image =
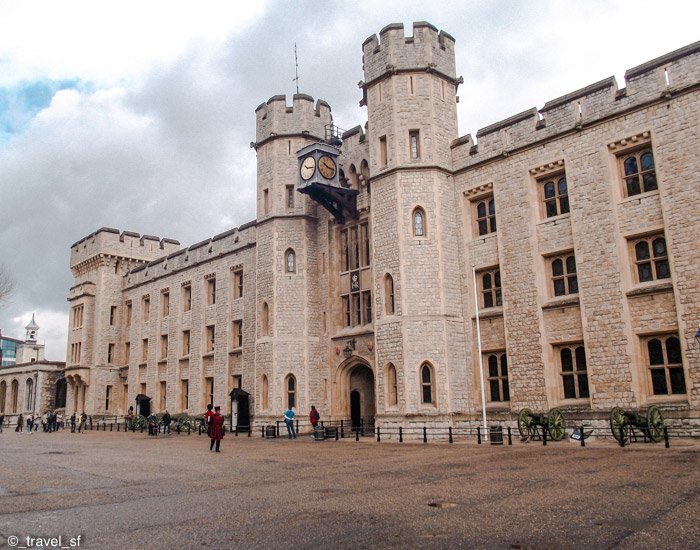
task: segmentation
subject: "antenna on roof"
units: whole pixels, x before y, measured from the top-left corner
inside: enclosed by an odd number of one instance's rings
[[[294,46],[295,60],[295,77],[292,82],[296,82],[296,93],[299,94],[299,83],[298,68],[297,47],[295,42]]]

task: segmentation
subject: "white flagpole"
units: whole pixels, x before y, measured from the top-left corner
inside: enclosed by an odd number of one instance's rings
[[[472,264],[474,287],[475,306],[476,318],[477,348],[478,346],[478,361],[480,376],[482,410],[484,434],[485,441],[489,439],[488,433],[486,413],[486,409],[485,390],[483,369],[482,352],[480,333],[480,328],[478,298],[478,293],[476,277],[475,265]]]

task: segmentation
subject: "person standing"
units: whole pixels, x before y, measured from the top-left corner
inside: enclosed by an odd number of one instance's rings
[[[287,428],[288,434],[288,439],[296,438],[297,434],[295,433],[294,424],[294,419],[295,415],[293,407],[290,407],[284,414],[284,418],[285,424]]]
[[[207,410],[204,414],[204,422],[207,429],[207,435],[210,436],[211,422],[211,420],[214,414],[215,414],[212,409],[213,409],[213,405],[212,404],[208,404],[207,406]]]
[[[4,414],[0,413],[0,433],[3,433],[3,429],[4,419],[5,419]]]
[[[24,419],[22,414],[20,413],[17,419],[17,425],[15,431],[21,434],[23,433],[24,425]]]
[[[214,449],[215,446],[215,452],[220,452],[220,442],[223,437],[223,417],[220,413],[220,407],[216,406],[210,417],[209,431],[210,443],[210,451]]]
[[[314,405],[311,406],[311,412],[310,410],[309,416],[312,427],[314,430],[318,427],[318,423],[320,418],[320,414],[319,413]]]
[[[74,433],[76,429],[76,416],[75,412],[73,412],[70,418],[71,428],[71,433]]]
[[[34,420],[33,416],[30,412],[26,419],[26,429],[28,434],[31,434],[33,426]]]
[[[167,409],[166,409],[164,413],[162,418],[163,428],[163,433],[166,434],[164,433],[170,434],[171,415],[169,413]]]

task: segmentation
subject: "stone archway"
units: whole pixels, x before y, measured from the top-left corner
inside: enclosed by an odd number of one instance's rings
[[[362,359],[358,357],[350,357],[338,366],[335,374],[334,385],[333,416],[346,419],[351,419],[353,423],[363,422],[366,426],[373,424],[376,408],[375,376],[371,367]]]

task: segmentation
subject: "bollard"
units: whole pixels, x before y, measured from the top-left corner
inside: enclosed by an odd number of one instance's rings
[[[453,439],[452,428],[451,426],[447,429],[449,429],[449,442],[450,444],[453,443]]]
[[[547,444],[547,430],[545,426],[542,426],[542,434],[543,445],[546,446]]]
[[[344,438],[344,427],[343,420],[341,420],[340,423],[340,437]]]
[[[512,446],[512,431],[510,425],[507,429],[508,437],[508,445],[511,446]]]
[[[201,423],[198,427],[198,435],[202,436],[201,435],[202,431],[202,426]]]
[[[481,436],[481,431],[480,426],[477,426],[477,443],[480,444],[482,443]]]
[[[402,443],[403,441],[402,427],[399,427],[399,442]]]
[[[585,447],[586,446],[585,442],[585,438],[584,425],[581,425],[580,429],[581,439],[581,447]]]
[[[265,426],[262,426],[261,429],[261,437],[264,438],[265,438]]]
[[[114,424],[110,423],[110,432],[114,431],[113,430],[113,425]]]
[[[338,441],[339,439],[339,432],[336,428],[335,433],[335,440]]]
[[[248,437],[251,437],[252,430],[252,426],[248,426]]]
[[[356,441],[359,441],[360,431],[359,427],[358,427],[353,428],[355,429],[356,437]]]
[[[664,425],[663,430],[664,436],[665,448],[669,448],[670,446],[668,431],[667,427],[665,426]]]
[[[377,432],[377,442],[381,442],[380,428],[378,427],[376,428]]]
[[[424,425],[423,430],[423,442],[426,443],[427,443],[427,429]]]

